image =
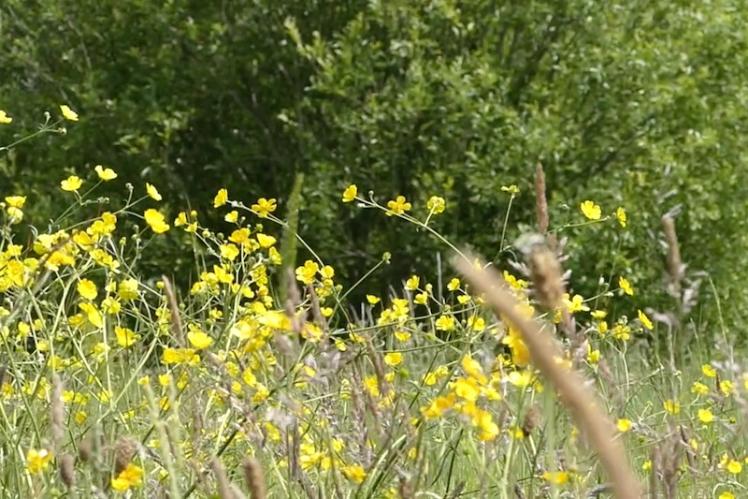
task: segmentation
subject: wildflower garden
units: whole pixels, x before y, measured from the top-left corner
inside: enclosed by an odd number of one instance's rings
[[[443,110],[440,97],[455,106],[472,98],[449,93],[436,96],[430,77],[446,82],[457,74],[486,75],[482,52],[451,59],[474,67],[420,67],[445,21],[455,36],[469,38],[489,6],[481,2],[426,2],[430,7],[367,5],[368,19],[353,7],[257,3],[267,27],[234,4],[219,24],[204,13],[182,37],[227,58],[224,34],[243,22],[284,38],[274,58],[297,77],[308,63],[304,99],[275,113],[269,136],[298,127],[294,140],[313,168],[254,170],[256,185],[221,163],[238,143],[202,141],[199,152],[174,143],[200,123],[198,111],[147,111],[155,143],[132,124],[115,98],[107,104],[94,96],[101,75],[92,70],[85,85],[59,91],[73,96],[24,115],[26,103],[0,99],[0,104],[0,236],[0,497],[339,498],[748,498],[748,359],[741,317],[744,235],[736,234],[743,218],[738,198],[743,155],[728,167],[716,142],[730,130],[687,123],[687,142],[672,148],[675,130],[614,139],[632,167],[611,172],[584,170],[585,155],[569,156],[569,150],[595,147],[586,128],[572,147],[531,117],[533,106],[508,85],[502,100],[517,98],[517,115],[490,105],[486,82],[463,81],[486,106],[447,125],[480,134],[528,132],[513,152],[473,140],[458,154],[449,136],[424,128],[414,135],[384,125],[387,112],[398,127],[414,108]],[[386,79],[369,95],[351,75],[375,73],[379,42],[364,50],[353,41],[380,37],[373,25],[386,29],[391,57],[412,57],[407,85],[392,89]],[[697,18],[689,9],[672,11],[667,44],[695,36],[693,58],[713,48],[709,41],[739,17],[729,2],[718,2],[700,31],[678,32]],[[144,33],[167,25],[164,18],[185,19],[178,5],[151,12],[144,1],[127,15],[111,4],[115,33],[123,16],[144,14]],[[7,64],[23,46],[25,17],[38,8],[10,0],[0,12],[19,33]],[[541,23],[544,2],[511,9],[514,25]],[[720,163],[703,186],[689,179],[700,160]],[[259,142],[242,150],[250,157],[297,147]],[[551,23],[562,27],[572,14],[547,1]],[[607,33],[625,32],[611,9],[600,16]],[[592,42],[564,36],[587,51],[573,61],[595,59]],[[533,135],[547,133],[556,155],[539,151]],[[125,167],[97,153],[111,142]],[[740,131],[742,112],[732,109],[721,117]],[[210,166],[195,178],[188,164],[195,156]],[[479,151],[518,166],[484,165]],[[81,20],[81,32],[95,59],[98,46]],[[83,14],[50,10],[40,22]],[[419,20],[403,40],[399,19]],[[385,166],[407,158],[431,168]],[[559,79],[581,73],[558,62]],[[373,66],[343,74],[353,59]],[[35,157],[66,161],[42,169]],[[409,151],[395,151],[397,141],[419,143]],[[343,108],[360,98],[367,94],[365,109]],[[690,96],[682,94],[678,112],[686,115]],[[303,20],[329,27],[307,33]],[[613,120],[600,115],[601,137]],[[636,84],[662,90],[662,81]],[[632,113],[619,126],[640,121]],[[148,154],[155,163],[137,164]],[[20,80],[0,88],[21,88]],[[572,168],[555,167],[565,158]]]

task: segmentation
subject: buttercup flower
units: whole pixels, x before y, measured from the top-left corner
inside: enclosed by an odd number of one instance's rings
[[[592,220],[599,220],[602,214],[600,206],[592,201],[588,200],[581,203],[580,208],[581,211],[586,218]]]
[[[356,184],[350,184],[344,191],[342,197],[342,201],[346,203],[351,202],[356,198],[358,192]]]
[[[256,203],[251,206],[252,211],[260,218],[265,218],[271,213],[275,211],[277,207],[276,200],[275,198],[265,199],[267,198],[260,198]]]
[[[643,327],[648,330],[653,330],[653,324],[649,318],[642,310],[638,310],[637,312],[639,321],[641,322]]]
[[[445,211],[446,203],[444,198],[437,196],[431,196],[427,202],[427,207],[432,214],[439,214]]]
[[[146,190],[149,197],[150,197],[156,201],[161,201],[162,197],[156,187],[149,183],[146,183]]]
[[[78,176],[73,175],[62,181],[60,185],[63,191],[74,192],[78,190],[82,186],[83,182]]]
[[[41,472],[47,468],[53,457],[53,454],[49,451],[45,449],[29,449],[26,455],[26,466],[28,471],[32,474],[36,474]]]
[[[132,488],[139,487],[142,483],[143,469],[130,462],[117,476],[111,480],[112,489],[118,492],[125,492]]]
[[[618,281],[619,287],[622,292],[627,295],[632,296],[634,295],[634,289],[629,280],[624,277],[620,276]]]
[[[215,209],[224,205],[225,205],[228,199],[228,193],[227,189],[223,188],[218,191],[218,192],[214,198],[213,205]]]
[[[405,197],[401,195],[398,195],[395,200],[388,201],[387,206],[390,210],[386,214],[391,217],[394,214],[401,215],[410,210],[412,206],[411,203],[407,202]]]
[[[615,212],[615,216],[619,224],[622,228],[626,228],[627,226],[627,220],[628,222],[627,214],[624,208],[622,207],[618,207]]]
[[[78,114],[74,111],[67,105],[60,105],[59,107],[62,114],[65,119],[69,121],[78,122],[79,118]]]
[[[109,181],[115,179],[118,175],[114,170],[110,168],[106,168],[101,165],[96,165],[95,170],[99,178],[104,181]]]
[[[152,209],[147,209],[144,213],[144,218],[146,222],[149,226],[155,233],[160,234],[168,231],[170,227],[168,223],[166,223],[165,218],[158,210]]]

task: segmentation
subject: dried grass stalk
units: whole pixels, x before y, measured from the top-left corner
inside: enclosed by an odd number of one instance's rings
[[[229,481],[225,470],[219,459],[215,458],[211,460],[210,466],[215,476],[217,484],[217,494],[222,499],[235,499],[230,482]]]
[[[297,307],[301,304],[302,300],[300,292],[296,284],[295,277],[293,270],[289,267],[286,270],[285,284],[286,282],[286,294],[287,298],[285,302],[285,311],[291,322],[293,331],[300,335],[304,328],[304,314],[297,314]]]
[[[51,399],[51,407],[50,411],[51,427],[53,447],[56,453],[60,451],[65,430],[65,424],[64,420],[65,414],[64,403],[62,399],[63,391],[63,385],[59,377],[55,374],[53,378],[53,389]]]
[[[526,319],[519,310],[519,304],[506,287],[502,285],[503,279],[495,270],[475,266],[463,258],[455,257],[452,263],[478,293],[485,293],[487,302],[497,315],[510,322],[519,329],[530,353],[532,362],[553,385],[561,400],[568,408],[577,424],[586,434],[592,446],[597,452],[602,465],[611,480],[615,496],[620,499],[640,499],[642,489],[635,474],[631,468],[622,445],[616,438],[615,427],[603,410],[596,398],[589,390],[583,378],[578,372],[564,368],[554,360],[562,356],[561,349],[549,335],[543,333],[541,326],[536,321]]]
[[[679,247],[675,225],[675,221],[671,215],[666,215],[661,218],[667,246],[667,264],[670,281],[670,291],[675,296],[680,296],[680,291],[681,282],[684,272],[684,266],[682,262]]]
[[[536,208],[536,213],[539,232],[544,235],[546,234],[549,226],[549,217],[546,193],[546,184],[544,171],[541,163],[537,163],[536,167],[534,184],[535,188]]]
[[[116,443],[114,450],[114,470],[116,475],[125,470],[134,457],[137,452],[138,448],[137,442],[130,438],[122,437]]]
[[[74,467],[75,461],[74,457],[70,454],[63,454],[59,460],[59,468],[60,476],[62,481],[68,489],[72,489],[75,485],[75,471]]]
[[[94,456],[94,440],[92,436],[88,434],[78,445],[78,451],[79,459],[83,462],[88,462],[92,460]]]
[[[242,465],[247,486],[250,492],[250,499],[266,499],[267,495],[263,471],[259,461],[253,458],[247,458]]]
[[[166,275],[162,275],[162,280],[164,284],[164,288],[167,298],[172,320],[172,332],[174,337],[181,345],[185,345],[184,331],[180,315],[175,292],[170,280]]]
[[[529,255],[529,262],[535,291],[538,299],[547,310],[551,311],[562,308],[563,295],[565,291],[561,267],[557,259],[550,249],[542,245],[536,245],[531,251]]]

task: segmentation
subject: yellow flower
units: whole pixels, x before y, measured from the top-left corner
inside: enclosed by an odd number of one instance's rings
[[[315,276],[319,269],[319,265],[315,262],[311,260],[307,260],[304,265],[297,268],[295,272],[298,280],[305,284],[313,284]]]
[[[19,196],[8,196],[4,198],[7,205],[13,208],[22,209],[25,204],[26,200],[26,196]]]
[[[723,491],[718,497],[718,499],[735,499],[736,496],[731,492],[729,491]]]
[[[451,331],[455,329],[455,324],[456,322],[454,317],[450,315],[441,315],[435,322],[436,329],[442,331]]]
[[[516,184],[512,184],[508,186],[501,186],[501,191],[510,193],[513,196],[519,193],[520,191],[517,185]]]
[[[113,169],[109,168],[105,168],[101,165],[96,165],[95,170],[99,178],[103,181],[109,181],[115,179],[118,175]]]
[[[342,201],[346,203],[352,202],[356,197],[358,193],[357,186],[354,184],[350,184],[344,191],[342,197]]]
[[[149,183],[146,183],[146,189],[148,196],[155,200],[155,201],[159,201],[163,200],[161,195],[158,191],[156,187]]]
[[[358,465],[349,465],[341,467],[341,470],[347,479],[355,483],[359,484],[363,482],[367,476],[366,472],[362,466]]]
[[[622,207],[618,207],[615,212],[615,216],[619,224],[622,228],[626,228],[627,224],[627,215],[625,209]]]
[[[623,293],[628,294],[626,295],[633,296],[634,294],[634,289],[631,284],[629,280],[622,276],[620,276],[618,281],[619,287]]]
[[[115,326],[115,334],[118,345],[123,348],[127,348],[135,344],[140,337],[133,331],[125,327]]]
[[[126,468],[121,471],[117,476],[111,480],[111,488],[118,492],[127,492],[130,488],[139,487],[142,483],[143,469],[130,462]]]
[[[607,311],[601,310],[593,310],[590,315],[594,318],[600,320],[604,319],[607,315]]]
[[[499,435],[500,431],[498,425],[493,420],[492,416],[489,412],[482,410],[477,410],[475,414],[472,417],[473,424],[479,428],[480,430],[478,437],[481,441],[489,441],[494,439]]]
[[[239,255],[239,248],[235,245],[231,243],[227,243],[229,244],[224,244],[220,246],[220,253],[222,258],[232,261]]]
[[[630,337],[631,328],[627,324],[621,323],[617,323],[614,327],[612,333],[615,339],[625,341],[629,341]],[[605,323],[607,328],[607,323],[602,322],[601,325]],[[605,328],[600,328],[602,335],[602,329]]]
[[[405,284],[405,289],[410,290],[416,290],[418,287],[420,283],[420,279],[418,276],[414,275],[407,279],[407,280]]]
[[[402,353],[398,352],[389,352],[384,357],[384,361],[388,366],[393,367],[397,366],[397,365],[401,364],[403,357]]]
[[[195,350],[191,348],[182,348],[178,349],[172,348],[166,348],[163,352],[161,361],[165,364],[180,364],[185,363],[194,364],[200,361],[197,355]]]
[[[646,314],[641,310],[638,310],[638,318],[644,328],[648,330],[653,330],[653,324]]]
[[[78,283],[76,288],[79,294],[84,298],[90,301],[94,300],[98,294],[96,285],[91,280],[87,279],[81,279]]]
[[[117,291],[120,298],[125,301],[133,300],[138,297],[138,290],[139,284],[137,280],[133,278],[129,278],[120,282],[118,285]]]
[[[275,198],[265,199],[267,198],[260,198],[256,203],[251,206],[251,210],[260,218],[265,218],[271,213],[275,211],[277,207],[276,200]]]
[[[663,401],[663,407],[666,412],[672,415],[676,415],[680,413],[680,403],[671,399]]]
[[[6,111],[2,110],[0,110],[0,124],[10,124],[13,120],[13,118],[8,115],[7,115]]]
[[[195,327],[191,327],[187,335],[190,345],[194,348],[198,350],[202,350],[210,347],[213,342],[212,338],[204,332],[200,330]]]
[[[703,364],[701,368],[703,375],[709,378],[715,378],[717,373],[716,374],[716,369],[709,364]]]
[[[691,392],[698,395],[706,395],[710,392],[708,386],[700,382],[697,381],[693,383],[691,388]]]
[[[45,449],[29,449],[26,456],[26,466],[28,471],[33,474],[39,473],[47,468],[53,457],[53,454],[49,451]]]
[[[228,194],[227,189],[223,188],[218,191],[218,192],[214,198],[213,203],[214,209],[225,205],[228,199]]]
[[[528,370],[524,370],[522,371],[513,371],[508,374],[508,379],[511,384],[520,388],[524,388],[530,385],[533,377],[531,372]]]
[[[578,294],[574,295],[569,301],[569,296],[567,292],[563,296],[563,301],[564,305],[571,314],[581,311],[590,311],[589,307],[584,304],[584,298]]]
[[[727,463],[726,468],[726,470],[730,473],[736,475],[741,473],[742,469],[742,464],[737,460],[732,459]]]
[[[616,426],[619,432],[624,433],[630,431],[633,426],[632,421],[628,419],[625,418],[617,419]]]
[[[10,218],[10,223],[16,223],[20,222],[23,218],[24,214],[22,209],[26,201],[26,196],[8,196],[4,198],[7,205],[6,210]]]
[[[732,394],[733,390],[733,385],[732,381],[728,380],[721,380],[719,383],[719,389],[723,396],[727,397],[728,396]]]
[[[98,309],[95,304],[85,302],[79,304],[79,307],[85,314],[86,319],[95,327],[103,327],[103,319]]]
[[[371,305],[374,305],[380,302],[381,301],[379,297],[373,295],[367,294],[366,297],[367,302]]]
[[[445,199],[441,197],[437,196],[431,196],[427,202],[427,207],[432,214],[439,214],[445,211],[446,205]]]
[[[548,482],[554,485],[563,485],[569,482],[570,478],[570,475],[568,471],[557,471],[549,472],[547,471],[543,473],[543,479]]]
[[[74,111],[67,105],[63,105],[65,104],[59,106],[62,114],[65,119],[70,121],[74,121],[74,122],[79,120],[78,114]]]
[[[258,242],[262,248],[269,248],[273,246],[276,242],[276,238],[259,232],[256,236]]]
[[[601,355],[599,350],[595,349],[593,350],[589,344],[588,343],[588,348],[587,359],[588,363],[592,364],[596,364],[599,362],[600,358]]]
[[[62,183],[60,185],[64,191],[73,192],[78,190],[82,186],[83,182],[78,176],[73,175],[60,182]]]
[[[391,217],[394,214],[401,215],[410,210],[412,206],[411,203],[407,202],[405,197],[401,195],[398,195],[395,200],[388,201],[387,206],[389,209],[386,214]]]
[[[238,221],[239,215],[238,211],[234,210],[233,210],[229,212],[229,213],[225,215],[224,220],[227,222],[231,223],[235,223]]]
[[[586,200],[580,204],[580,209],[583,214],[587,219],[594,220],[599,220],[601,217],[601,207],[597,204],[590,200]]]
[[[702,423],[707,424],[712,423],[714,420],[714,416],[710,409],[699,409],[697,413],[698,417],[698,418]]]
[[[155,233],[160,234],[168,231],[170,227],[168,223],[165,222],[165,217],[158,210],[152,209],[147,209],[144,214],[144,218],[146,222],[149,226]]]

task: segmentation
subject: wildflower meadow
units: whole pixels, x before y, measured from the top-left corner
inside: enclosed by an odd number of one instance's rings
[[[342,177],[330,202],[377,219],[393,234],[427,239],[439,255],[428,274],[405,272],[383,288],[372,281],[397,258],[393,250],[361,258],[356,281],[340,273],[334,253],[321,257],[297,222],[306,199],[298,189],[283,198],[238,199],[229,183],[212,193],[212,203],[194,204],[165,196],[156,181],[126,182],[115,165],[93,161],[60,178],[48,177],[50,196],[67,207],[48,220],[32,217],[36,193],[17,189],[3,192],[0,226],[0,497],[62,497],[379,498],[451,498],[676,497],[734,499],[748,496],[748,362],[721,312],[731,304],[718,302],[713,331],[694,330],[695,281],[706,282],[681,256],[677,214],[665,214],[654,229],[662,242],[660,259],[647,262],[669,301],[648,306],[635,300],[646,291],[616,258],[596,264],[605,271],[584,277],[573,265],[582,244],[619,244],[642,213],[636,204],[609,204],[590,195],[577,202],[549,196],[543,165],[528,169],[525,178],[510,178],[493,194],[508,206],[492,236],[501,261],[473,252],[470,240],[454,240],[439,230],[437,222],[459,208],[440,192],[420,192],[419,203],[398,192],[378,192]],[[50,136],[59,148],[87,118],[72,105],[58,105],[36,131],[21,134],[0,149],[15,152],[42,146],[40,135]],[[186,277],[166,260],[155,266],[150,257],[162,244],[189,263]],[[511,208],[523,203],[534,215],[532,224],[519,225]],[[0,113],[0,128],[15,127],[17,117],[9,107]],[[549,217],[554,204],[572,204],[560,219]],[[577,281],[594,282],[593,291],[578,292]]]

